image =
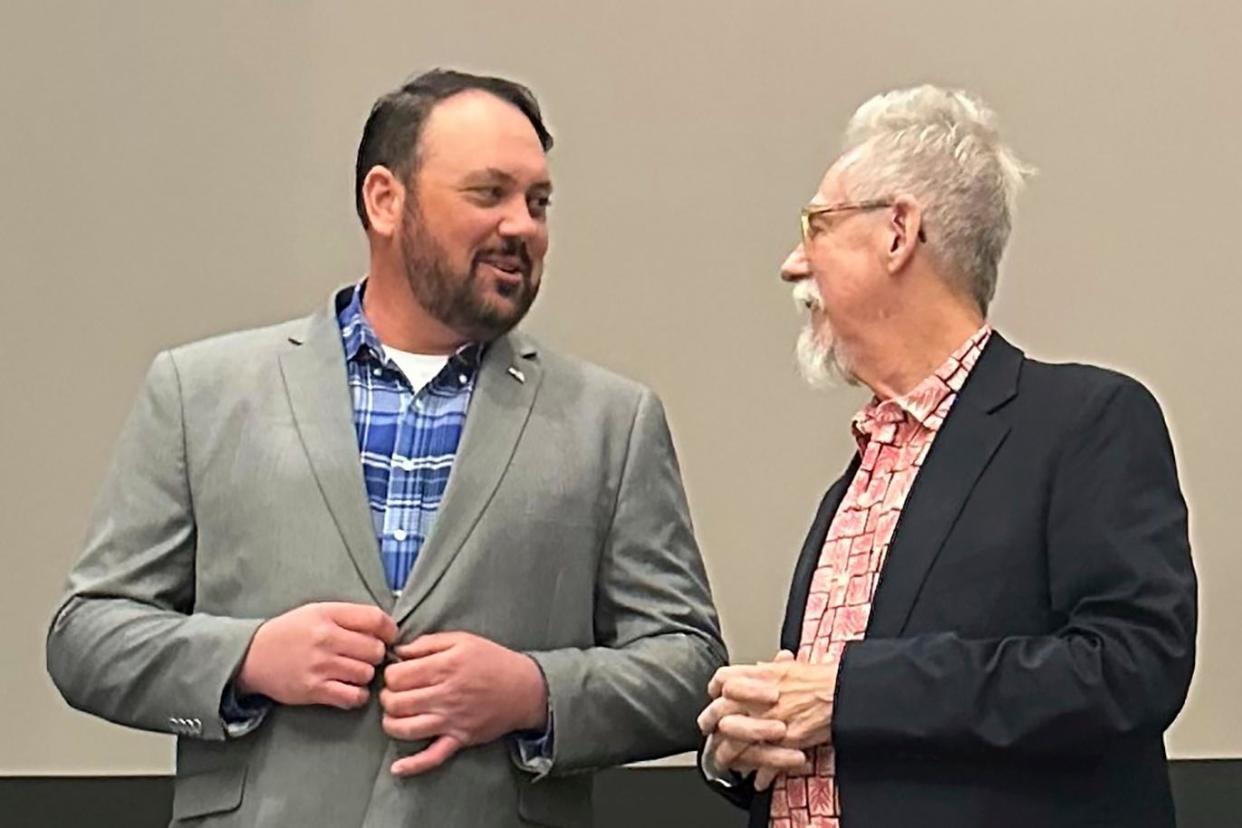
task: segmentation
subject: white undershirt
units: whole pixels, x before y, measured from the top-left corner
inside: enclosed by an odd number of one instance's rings
[[[445,355],[433,355],[419,354],[400,350],[386,344],[382,346],[387,356],[395,362],[405,376],[414,392],[417,393],[442,371],[448,362],[449,356]]]

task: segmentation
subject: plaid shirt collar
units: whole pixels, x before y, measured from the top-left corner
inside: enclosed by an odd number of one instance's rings
[[[363,311],[362,303],[366,285],[365,277],[352,290],[350,301],[338,314],[346,362],[363,362],[369,357],[386,366],[390,366],[391,360]],[[468,385],[475,377],[481,364],[485,348],[484,343],[467,343],[459,348],[450,358],[445,370],[432,382],[433,386],[445,375],[459,380],[458,385]]]

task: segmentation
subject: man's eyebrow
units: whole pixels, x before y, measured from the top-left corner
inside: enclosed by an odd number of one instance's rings
[[[498,181],[510,185],[516,184],[517,180],[514,176],[503,170],[493,167],[489,167],[484,169],[471,172],[464,178],[467,184],[473,183]],[[531,185],[529,189],[550,193],[552,189],[552,183],[545,179]]]
[[[499,168],[489,167],[484,169],[472,171],[465,176],[467,181],[499,180],[505,183],[512,184],[517,180],[511,175]]]

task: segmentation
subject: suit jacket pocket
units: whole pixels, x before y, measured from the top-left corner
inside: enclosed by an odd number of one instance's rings
[[[228,812],[238,808],[242,799],[247,766],[243,765],[208,771],[176,779],[173,808],[174,825],[181,820]]]
[[[588,773],[564,777],[547,777],[537,782],[523,780],[520,784],[518,807],[519,814],[524,820],[537,825],[555,828],[589,828],[594,824],[592,806],[593,776]]]

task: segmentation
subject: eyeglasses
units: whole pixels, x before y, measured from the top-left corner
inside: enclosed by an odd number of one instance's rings
[[[801,235],[804,245],[808,245],[813,238],[814,227],[811,220],[822,215],[852,211],[865,211],[892,207],[895,202],[887,199],[880,199],[830,205],[810,205],[802,208],[800,217]],[[920,226],[918,237],[919,241],[926,242],[926,237],[924,231]]]

